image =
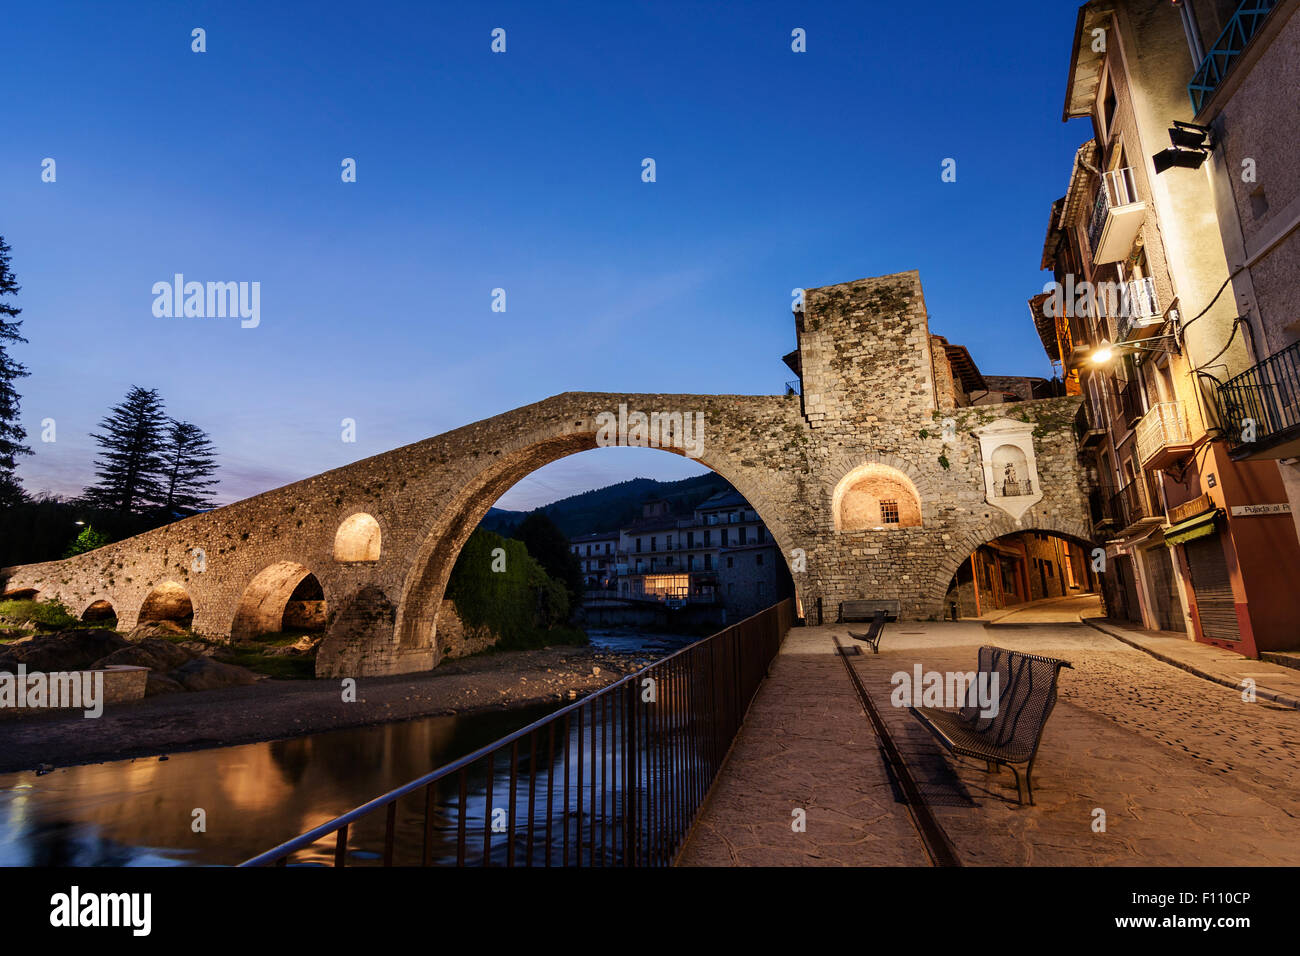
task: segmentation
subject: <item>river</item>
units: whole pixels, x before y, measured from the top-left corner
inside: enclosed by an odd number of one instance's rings
[[[64,768],[41,775],[25,772],[0,775],[0,866],[228,865],[238,863],[475,750],[561,707],[558,703],[545,704],[459,716],[423,718],[361,728],[339,730],[281,740]],[[590,631],[593,646],[617,652],[662,656],[697,639],[685,636],[611,631]],[[375,834],[358,833],[353,842],[359,846],[350,862],[363,863],[374,860]],[[402,805],[401,831],[415,827],[421,817],[418,806]],[[445,861],[451,845],[445,835],[438,835],[435,859]],[[471,800],[482,814],[485,805],[475,780]],[[299,861],[323,860],[324,851],[301,855]]]

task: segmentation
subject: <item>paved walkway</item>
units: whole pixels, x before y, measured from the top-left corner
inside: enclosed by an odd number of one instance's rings
[[[1053,624],[1080,623],[1084,617],[1099,617],[1104,612],[1100,595],[1092,593],[1083,593],[1054,598],[1047,598],[990,612],[972,620],[1004,625]]]
[[[1300,780],[1294,757],[1300,747],[1300,712],[1262,698],[1250,704],[1235,690],[1212,683],[1095,629],[1056,625],[1002,629],[973,622],[904,624],[887,625],[879,654],[851,658],[939,821],[967,865],[1300,865]],[[896,803],[870,728],[834,650],[832,634],[851,644],[842,626],[791,630],[680,861],[685,865],[786,865],[827,864],[922,865],[927,861],[903,804]],[[989,775],[980,764],[949,756],[904,708],[890,706],[891,676],[921,663],[924,670],[973,670],[978,646],[986,643],[1067,658],[1074,669],[1063,672],[1060,701],[1046,730],[1034,775],[1036,807],[1017,806],[1011,772]],[[806,833],[791,828],[795,808],[807,810]],[[1274,666],[1243,662],[1262,671]]]

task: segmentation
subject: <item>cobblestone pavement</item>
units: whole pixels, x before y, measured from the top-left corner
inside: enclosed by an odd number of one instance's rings
[[[1247,704],[1238,692],[1190,674],[1085,626],[1054,625],[1000,629],[973,623],[889,624],[878,654],[851,658],[931,806],[966,865],[1300,865],[1300,791],[1294,756],[1300,751],[1300,712],[1261,700]],[[851,644],[842,626],[792,630],[681,860],[686,864],[918,864],[926,861],[904,808],[893,800],[881,758],[834,649],[831,634]],[[1036,806],[1017,806],[1012,773],[986,774],[984,764],[949,756],[905,708],[890,706],[891,675],[920,663],[924,670],[974,670],[977,646],[987,643],[1065,658],[1074,665],[1062,675],[1060,699],[1045,732],[1034,774]],[[794,833],[789,825],[791,807],[804,806],[811,796],[807,833]],[[1105,831],[1096,832],[1097,810],[1105,812]]]

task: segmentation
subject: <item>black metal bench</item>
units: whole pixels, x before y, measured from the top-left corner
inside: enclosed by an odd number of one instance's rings
[[[862,599],[842,601],[839,610],[839,624],[851,621],[872,621],[877,610],[884,609],[888,618],[898,621],[900,612],[900,602],[896,599]]]
[[[875,612],[868,633],[862,634],[849,630],[849,635],[856,640],[867,643],[871,648],[873,652],[878,654],[879,643],[882,635],[887,611],[879,607]]]
[[[1024,764],[1025,791],[1033,805],[1031,772],[1046,722],[1056,702],[1059,670],[1072,667],[1068,661],[1022,653],[991,646],[982,646],[979,651],[979,674],[998,674],[998,698],[996,714],[982,717],[975,684],[968,691],[968,704],[953,711],[930,707],[908,708],[950,752],[985,761],[991,773],[997,764],[1009,766],[1016,775],[1017,797],[1022,805],[1020,773],[1016,765]]]

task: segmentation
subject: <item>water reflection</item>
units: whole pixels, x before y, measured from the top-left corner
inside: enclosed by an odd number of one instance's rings
[[[507,734],[555,710],[560,704],[546,704],[461,717],[436,717],[270,742],[175,754],[165,761],[149,758],[67,768],[39,776],[29,772],[0,775],[0,865],[65,865],[88,866],[235,864]],[[195,810],[204,810],[207,832],[194,833]]]
[[[174,754],[169,759],[145,758],[60,769],[40,777],[30,772],[0,775],[0,866],[226,865],[241,862],[504,736],[561,707],[557,702],[461,717],[428,718],[261,743]],[[579,853],[577,828],[583,826],[581,853],[590,862],[594,836],[598,858],[614,861],[620,852],[622,821],[613,811],[624,771],[605,744],[622,730],[619,713],[583,716],[587,726],[563,728],[539,736],[531,759],[526,745],[515,761],[518,778],[526,781],[530,758],[540,770],[532,788],[535,845],[554,844],[556,864],[561,864],[566,831],[571,853]],[[485,817],[490,807],[509,813],[510,753],[505,751],[491,765],[492,800],[488,800],[489,770],[486,762],[475,765],[467,777],[465,828],[480,835],[476,849],[467,850],[470,863],[481,859]],[[439,785],[430,849],[432,862],[455,863],[459,820],[459,782],[453,778]],[[616,631],[592,631],[592,645],[601,650],[659,656],[696,641],[693,637]],[[397,863],[418,863],[424,839],[424,792],[402,801],[397,818]],[[355,827],[350,843],[349,863],[377,861],[383,852],[383,814]],[[517,852],[527,847],[528,785],[514,799]],[[324,843],[294,857],[296,863],[326,860],[333,847]],[[505,837],[493,835],[488,850],[491,860],[505,860]],[[607,801],[601,827],[592,828],[591,800]],[[198,810],[204,811],[205,832],[193,830]],[[593,748],[591,723],[602,728]],[[657,758],[644,755],[643,773]],[[580,772],[585,786],[580,798],[576,788]]]

